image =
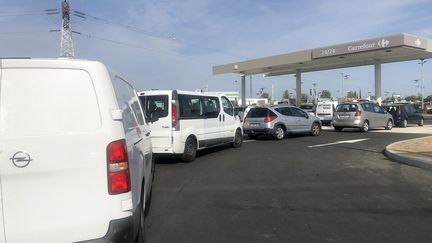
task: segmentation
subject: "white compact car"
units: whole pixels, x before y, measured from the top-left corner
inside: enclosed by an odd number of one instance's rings
[[[119,76],[111,72],[101,63],[92,61],[60,59],[0,59],[0,200],[0,242],[41,242],[143,242],[144,220],[144,213],[152,186],[153,164],[150,135],[137,95],[131,85]]]
[[[153,90],[139,92],[140,99],[146,114],[152,134],[153,152],[161,154],[180,154],[183,161],[192,161],[195,159],[197,150],[226,143],[231,143],[233,147],[240,147],[243,140],[242,126],[238,112],[233,106],[229,99],[221,94],[217,93],[206,93],[171,90]]]

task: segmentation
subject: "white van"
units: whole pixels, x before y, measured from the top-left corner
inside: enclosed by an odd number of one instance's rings
[[[240,147],[243,140],[243,135],[241,122],[237,111],[227,97],[217,93],[206,93],[171,90],[153,90],[147,91],[139,92],[141,103],[145,109],[145,113],[152,131],[152,136],[153,152],[161,154],[180,154],[183,161],[193,161],[196,156],[196,151],[205,148],[226,143],[230,143],[235,147]]]
[[[319,101],[317,104],[315,113],[317,117],[319,117],[323,125],[327,125],[330,126],[332,121],[333,117],[336,107],[338,104],[338,102],[336,101],[324,100],[326,101]]]
[[[143,242],[144,214],[152,185],[153,167],[150,134],[149,128],[146,124],[136,92],[128,82],[110,71],[101,63],[92,61],[57,59],[0,59],[0,212],[0,242],[16,243],[25,242],[130,242]]]

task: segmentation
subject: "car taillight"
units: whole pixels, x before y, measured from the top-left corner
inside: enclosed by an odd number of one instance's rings
[[[276,116],[267,116],[264,118],[264,122],[267,123],[268,123],[276,119],[278,117]]]
[[[129,166],[127,151],[126,146],[126,141],[124,139],[112,142],[107,146],[107,165],[108,187],[108,191],[110,195],[114,195],[129,192],[131,189]]]
[[[172,115],[172,127],[176,127],[177,125],[177,106],[174,104],[172,104],[171,117]]]
[[[357,117],[361,116],[362,112],[359,110],[355,112],[355,117]]]
[[[399,106],[397,106],[397,114],[400,115],[401,115],[401,107]]]

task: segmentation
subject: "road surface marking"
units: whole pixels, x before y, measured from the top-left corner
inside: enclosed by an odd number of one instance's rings
[[[367,140],[370,138],[363,138],[365,139],[361,139],[347,140],[339,141],[331,143],[315,145],[308,146],[308,148],[320,147],[334,145],[347,143],[348,144],[355,143]]]

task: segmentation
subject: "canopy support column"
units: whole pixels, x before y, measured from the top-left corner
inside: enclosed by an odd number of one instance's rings
[[[296,106],[299,107],[300,107],[301,103],[301,72],[300,70],[296,70],[296,76],[295,74],[296,80]]]
[[[375,64],[375,99],[377,103],[381,104],[382,100],[382,95],[381,86],[382,88],[381,79],[381,62],[379,61],[378,60]]]
[[[241,88],[240,92],[241,102],[241,107],[244,107],[248,106],[246,104],[246,75],[244,74],[240,74],[241,80]]]

